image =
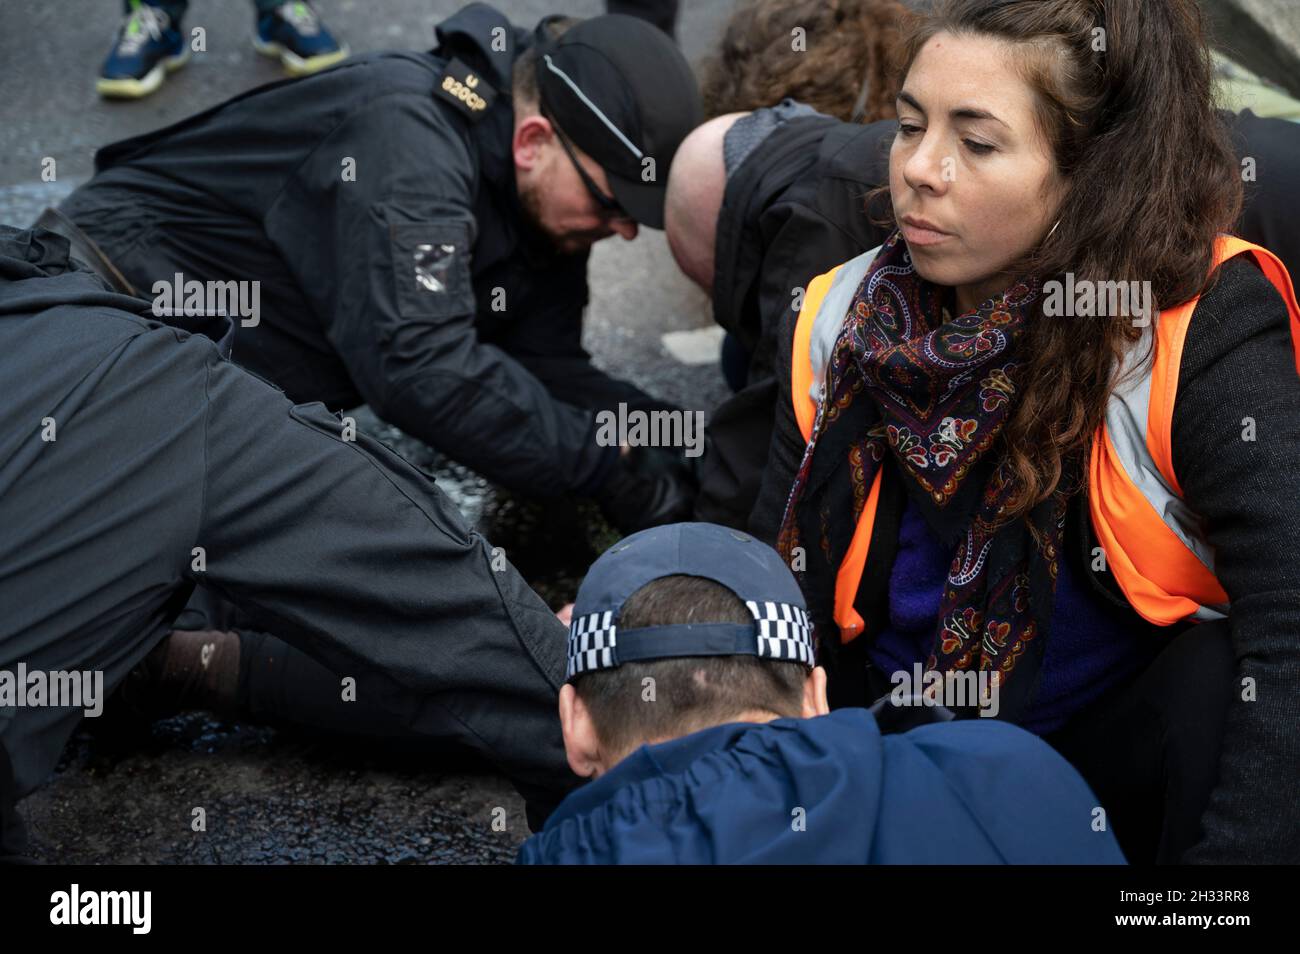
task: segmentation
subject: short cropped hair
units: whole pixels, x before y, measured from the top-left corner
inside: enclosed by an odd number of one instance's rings
[[[512,69],[512,97],[516,111],[522,106],[536,107],[540,99],[536,73],[538,57],[536,45],[530,47],[515,60]],[[580,18],[570,17],[560,17],[547,26],[550,39],[558,39],[579,22]]]
[[[772,711],[783,717],[799,718],[808,669],[799,662],[772,660],[749,655],[690,657],[627,663],[617,668],[581,673],[573,678],[574,689],[588,710],[602,747],[624,753],[647,741],[676,737],[733,720],[744,712],[755,710]],[[753,615],[733,592],[715,581],[693,576],[675,575],[657,579],[638,589],[625,603],[617,623],[620,630],[684,623],[753,623]]]

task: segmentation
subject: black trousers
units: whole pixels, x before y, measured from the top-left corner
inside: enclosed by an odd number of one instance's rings
[[[24,863],[29,860],[22,854],[26,847],[27,840],[25,827],[22,818],[17,809],[18,797],[9,755],[2,742],[0,742],[0,864],[13,864]]]
[[[1235,682],[1235,662],[1227,620],[1194,625],[1174,637],[1136,677],[1076,714],[1063,728],[1044,738],[1077,769],[1092,788],[1128,861],[1134,865],[1173,864],[1202,837],[1200,822],[1216,780],[1226,714]],[[892,687],[885,673],[869,667],[865,689],[841,686],[831,697],[832,706],[862,705],[889,693]],[[844,669],[862,662],[862,653],[848,652],[842,664]]]
[[[1079,713],[1061,730],[1045,739],[1083,774],[1106,811],[1108,820],[1130,864],[1174,864],[1201,839],[1201,819],[1217,780],[1224,725],[1237,679],[1227,620],[1193,625],[1176,637],[1135,680]]]

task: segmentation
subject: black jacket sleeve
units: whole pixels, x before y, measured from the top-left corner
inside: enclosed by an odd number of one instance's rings
[[[781,319],[776,346],[776,400],[774,424],[766,467],[763,474],[758,497],[750,518],[750,530],[760,540],[775,545],[786,503],[806,446],[795,417],[792,402],[790,371],[797,314],[791,309],[787,309]]]
[[[1202,519],[1215,552],[1216,573],[1230,599],[1229,623],[1238,672],[1223,738],[1218,781],[1203,819],[1203,838],[1183,860],[1201,863],[1300,863],[1300,693],[1300,496],[1300,388],[1285,307],[1274,288],[1252,263],[1240,257],[1224,265],[1218,285],[1203,297],[1192,318],[1181,368],[1172,435],[1174,469],[1189,505]]]
[[[746,387],[718,409],[710,426],[711,439],[697,512],[706,507],[706,519],[729,523],[738,519],[764,541],[773,542],[780,515],[772,512],[782,506],[802,454],[803,442],[794,427],[798,456],[793,453],[788,430],[795,425],[789,399],[791,345],[802,292],[814,278],[865,251],[860,238],[846,232],[806,201],[779,202],[764,212],[760,226],[765,251],[756,289],[757,337]]]
[[[591,357],[582,345],[583,310],[587,303],[587,255],[558,256],[545,264],[544,281],[529,282],[527,297],[521,304],[524,320],[511,322],[496,341],[508,349],[510,355],[539,380],[555,398],[583,409],[594,411],[608,409],[616,412],[620,402],[637,411],[671,410],[674,406],[653,397],[630,382],[613,377],[592,364]]]
[[[1283,119],[1258,117],[1248,109],[1238,114],[1224,113],[1240,158],[1249,164],[1243,167],[1245,202],[1236,233],[1247,240],[1266,247],[1282,260],[1294,282],[1300,274],[1300,230],[1295,229],[1294,212],[1300,200],[1300,166],[1295,157],[1300,154],[1300,124]]]
[[[267,213],[267,231],[325,325],[327,337],[347,367],[361,395],[381,417],[503,485],[541,495],[593,491],[604,479],[617,450],[596,445],[594,414],[556,399],[537,377],[499,348],[480,341],[475,325],[476,301],[471,276],[471,253],[477,233],[473,208],[478,166],[463,136],[429,98],[400,92],[373,100],[326,136]]]
[[[775,395],[770,439],[758,451],[763,471],[749,518],[749,528],[756,536],[770,543],[774,542],[788,494],[806,445],[799,431],[791,403],[790,384],[793,335],[803,294],[812,280],[873,247],[882,239],[879,229],[859,216],[846,216],[838,221],[823,213],[831,204],[826,195],[835,196],[835,212],[843,212],[837,205],[854,203],[870,186],[854,181],[818,180],[818,194],[796,193],[794,199],[775,205],[764,214],[762,226],[766,248],[758,291],[762,335],[750,381],[762,370],[775,381],[767,393]]]

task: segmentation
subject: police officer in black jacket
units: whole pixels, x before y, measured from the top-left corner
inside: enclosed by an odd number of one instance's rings
[[[109,145],[97,154],[95,176],[39,223],[69,235],[121,289],[167,304],[182,300],[173,287],[188,282],[259,282],[260,314],[240,314],[232,358],[280,387],[295,401],[321,401],[334,411],[367,403],[383,418],[500,484],[538,496],[572,493],[599,498],[611,520],[625,530],[682,517],[690,495],[671,468],[643,468],[596,440],[595,410],[665,408],[645,393],[594,368],[580,343],[588,248],[607,235],[635,236],[638,224],[661,228],[664,185],[676,146],[699,120],[698,92],[689,66],[668,37],[643,20],[613,14],[579,22],[550,17],[530,36],[488,5],[475,3],[438,25],[435,51],[362,55],[318,76],[264,86],[160,131]]]

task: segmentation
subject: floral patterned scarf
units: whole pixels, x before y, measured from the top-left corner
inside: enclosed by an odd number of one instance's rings
[[[973,311],[950,318],[943,308],[944,290],[922,279],[915,271],[906,243],[897,231],[883,245],[858,290],[832,352],[817,420],[787,503],[777,547],[794,566],[795,548],[803,548],[801,582],[814,623],[823,634],[837,632],[833,621],[835,578],[877,472],[889,452],[895,456],[909,493],[930,526],[954,553],[945,585],[927,670],[988,670],[999,673],[999,718],[1016,721],[1023,716],[1034,694],[1055,593],[1059,553],[1069,493],[1060,488],[1027,515],[1041,534],[1037,545],[1025,520],[999,526],[999,516],[1015,497],[1016,483],[996,440],[1016,404],[1018,363],[1014,357],[1040,293],[1035,280],[1020,280]]]

